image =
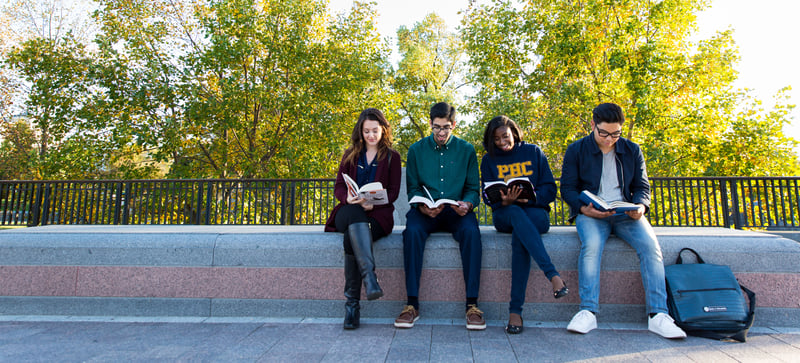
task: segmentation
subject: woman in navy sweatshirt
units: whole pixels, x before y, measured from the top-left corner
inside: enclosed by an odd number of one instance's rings
[[[551,262],[540,235],[549,231],[549,204],[555,200],[557,188],[546,157],[539,147],[522,141],[519,126],[506,116],[497,116],[488,123],[484,132],[483,145],[486,151],[480,166],[484,202],[491,207],[494,226],[499,232],[512,233],[512,279],[509,322],[505,330],[510,334],[518,334],[524,329],[521,315],[532,257],[538,265],[552,285],[554,298],[559,298],[568,294],[568,288]],[[513,178],[527,178],[533,186],[534,193],[531,198],[521,198],[523,191],[521,187],[515,186],[499,193],[487,193],[486,184],[497,181],[507,181]]]

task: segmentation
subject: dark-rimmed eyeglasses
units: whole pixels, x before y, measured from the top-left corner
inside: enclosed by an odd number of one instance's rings
[[[434,133],[439,133],[437,132],[443,131],[448,132],[452,130],[452,128],[450,125],[442,126],[433,125],[431,128]]]
[[[598,134],[601,138],[605,138],[609,136],[610,136],[614,139],[621,137],[621,131],[617,131],[612,133],[610,133],[607,131],[603,130],[596,126],[595,127],[596,129]]]

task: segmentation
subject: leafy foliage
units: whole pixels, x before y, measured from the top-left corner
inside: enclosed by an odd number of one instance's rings
[[[449,31],[442,18],[431,12],[420,22],[416,23],[411,29],[401,26],[397,33],[399,53],[401,57],[392,84],[392,89],[397,101],[395,109],[402,122],[397,129],[398,149],[403,156],[412,143],[430,134],[429,119],[429,110],[433,104],[444,101],[454,104],[460,112],[458,89],[465,85],[465,63],[463,46],[457,34]]]
[[[740,150],[720,146],[746,124],[748,129],[758,123],[777,125],[786,123],[787,113],[779,111],[765,116],[740,117],[736,122],[728,116],[736,113],[736,106],[749,98],[733,89],[732,84],[736,77],[734,67],[738,57],[731,31],[723,32],[694,46],[687,40],[695,27],[695,13],[708,5],[704,0],[669,0],[657,2],[639,0],[560,2],[529,0],[517,6],[498,0],[489,5],[473,7],[465,17],[463,33],[470,58],[471,79],[478,90],[474,101],[476,112],[489,115],[506,114],[518,120],[526,131],[528,140],[540,144],[548,155],[557,174],[561,163],[560,158],[568,144],[588,133],[592,107],[603,102],[616,102],[626,110],[625,136],[641,144],[646,155],[651,176],[685,176],[716,173],[722,170],[712,165],[715,160],[733,160]],[[787,173],[797,169],[797,161],[789,146],[793,143],[784,137],[780,127],[760,127],[771,134],[759,139],[738,139],[739,146],[748,149],[750,156],[770,154],[784,163],[771,165],[774,172]],[[763,170],[745,167],[736,171],[737,175],[761,174]]]
[[[0,143],[0,179],[5,180],[19,179],[24,180],[37,179],[36,170],[36,153],[34,146],[36,140],[34,131],[26,121],[21,120],[17,120],[9,123],[4,123],[4,128],[0,131],[2,136],[2,143]]]
[[[783,127],[787,125],[788,115],[795,106],[787,104],[789,87],[780,91],[776,97],[778,102],[773,110],[765,110],[759,101],[747,98],[751,102],[745,110],[733,115],[728,128],[721,136],[719,142],[713,144],[711,154],[721,156],[710,161],[705,175],[756,176],[767,176],[800,175],[800,170],[793,152],[796,142],[782,134]]]
[[[306,177],[328,173],[334,168],[339,143],[347,138],[338,130],[347,130],[352,124],[352,105],[365,104],[386,68],[382,62],[386,51],[371,25],[373,13],[370,9],[356,8],[348,17],[341,17],[331,24],[326,24],[324,3],[317,1],[288,0],[261,4],[251,1],[232,1],[212,3],[209,10],[214,14],[203,19],[203,27],[209,38],[209,46],[187,57],[193,77],[189,85],[192,95],[187,101],[187,119],[190,123],[191,138],[182,153],[191,158],[191,164],[209,171],[202,174],[223,177]]]
[[[162,162],[170,166],[167,176],[239,178],[274,177],[308,177],[332,174],[348,133],[360,109],[374,104],[383,94],[388,48],[374,28],[374,11],[369,4],[356,3],[348,14],[329,16],[323,1],[262,1],[258,0],[192,1],[136,1],[102,0],[94,16],[101,29],[95,39],[97,50],[89,54],[86,47],[68,35],[54,40],[35,38],[21,45],[8,59],[13,67],[21,71],[33,86],[28,96],[28,112],[42,136],[39,144],[43,178],[152,177]]]
[[[786,93],[776,94],[777,106],[767,110],[746,91],[733,89],[739,57],[731,30],[698,42],[690,42],[697,12],[709,5],[707,0],[678,0],[494,1],[485,5],[470,4],[458,32],[452,32],[435,13],[397,32],[399,62],[393,70],[388,43],[377,34],[374,4],[355,2],[349,11],[331,16],[324,0],[99,0],[90,23],[69,17],[64,0],[13,0],[0,11],[0,48],[4,64],[0,71],[0,115],[3,119],[0,158],[8,167],[2,170],[4,178],[85,179],[110,178],[291,178],[332,176],[359,112],[368,106],[383,109],[394,127],[395,147],[404,155],[409,145],[428,134],[428,109],[434,102],[449,101],[459,108],[459,135],[479,146],[485,121],[502,113],[521,123],[526,139],[543,147],[558,175],[564,149],[572,142],[588,133],[592,107],[601,102],[616,102],[626,110],[625,136],[642,145],[651,176],[742,175],[797,175],[800,167],[793,149],[798,142],[783,135],[793,107]],[[17,122],[14,114],[22,114],[28,123]]]

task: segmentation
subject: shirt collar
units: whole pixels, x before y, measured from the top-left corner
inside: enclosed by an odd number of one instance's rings
[[[452,143],[455,137],[455,136],[451,134],[446,144],[441,146],[436,142],[434,138],[434,134],[432,133],[428,138],[431,145],[434,150],[448,150]]]
[[[593,153],[602,153],[602,152],[596,142],[594,136],[595,132],[593,130],[587,137],[590,141],[590,148]],[[625,150],[621,142],[626,139],[620,137],[615,144],[613,151],[618,154],[624,154]]]

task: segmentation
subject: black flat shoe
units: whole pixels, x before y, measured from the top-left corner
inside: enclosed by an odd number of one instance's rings
[[[564,285],[560,290],[556,291],[553,292],[555,300],[565,296],[569,293],[569,290],[565,281],[564,283],[563,281]]]
[[[506,333],[511,334],[518,334],[522,332],[523,330],[523,324],[520,324],[519,326],[508,323],[506,327],[505,328]],[[521,317],[520,315],[520,319],[521,323],[523,322]]]

